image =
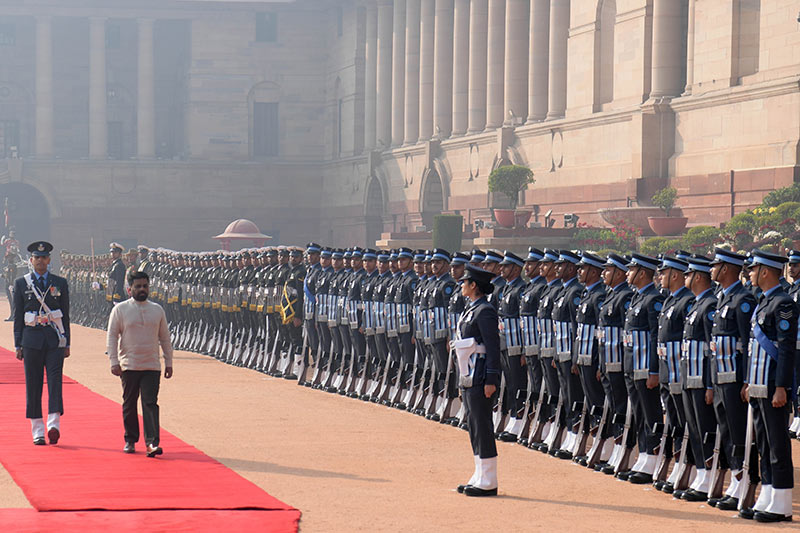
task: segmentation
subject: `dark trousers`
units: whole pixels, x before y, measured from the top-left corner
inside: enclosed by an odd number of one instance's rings
[[[624,420],[626,415],[628,394],[625,384],[624,374],[621,372],[606,372],[607,383],[606,393],[610,399],[612,410],[612,433],[616,439],[622,437],[624,430]]]
[[[42,399],[44,372],[47,371],[48,391],[48,413],[56,413],[63,414],[62,381],[63,361],[64,361],[63,348],[44,348],[40,350],[23,347],[24,367],[26,386],[26,418],[35,419],[43,418],[42,409]]]
[[[744,449],[746,432],[747,404],[742,401],[740,392],[742,387],[742,383],[729,383],[714,386],[714,407],[722,437],[722,449],[732,470],[742,470],[744,457],[739,451]]]
[[[527,390],[527,373],[522,364],[522,356],[510,356],[506,351],[502,351],[501,360],[504,364],[502,370],[505,373],[507,397],[506,404],[512,416],[516,418],[521,416],[524,410]]]
[[[587,406],[587,412],[595,422],[599,422],[600,417],[605,398],[605,393],[601,381],[597,379],[597,372],[598,370],[596,365],[578,365],[579,375],[582,388]],[[591,415],[593,409],[595,410],[595,415]]]
[[[705,438],[706,434],[714,432],[716,421],[713,411],[713,407],[705,403],[705,388],[699,389],[688,389],[683,392],[684,400],[683,402],[690,434],[689,439],[696,465],[700,467],[707,466],[710,470],[710,462],[706,463],[712,458],[714,441]]]
[[[157,403],[160,381],[160,371],[131,371],[122,371],[121,379],[123,388],[123,403],[122,408],[125,433],[124,438],[125,442],[136,443],[139,439],[139,431],[137,403],[141,392],[142,413],[145,442],[149,445],[158,446],[160,441],[159,418],[159,407]]]
[[[496,446],[492,416],[492,409],[497,392],[490,398],[485,398],[484,385],[477,385],[463,390],[462,396],[464,401],[468,428],[473,455],[477,455],[482,459],[488,459],[497,456]]]
[[[626,381],[632,403],[638,438],[639,452],[654,455],[660,441],[659,436],[653,431],[654,424],[663,422],[663,415],[659,388],[648,389],[646,385],[646,379],[633,380],[631,375],[627,375]]]
[[[572,368],[573,364],[571,360],[561,361],[556,363],[561,390],[561,394],[564,395],[564,399],[563,404],[569,431],[576,431],[580,420],[581,411],[576,404],[584,402],[583,391],[578,376],[572,373]]]
[[[755,437],[761,461],[761,473],[763,485],[772,485],[774,489],[788,489],[793,488],[793,470],[791,442],[788,432],[788,420],[791,407],[791,402],[780,408],[772,408],[772,400],[775,390],[775,385],[769,385],[767,398],[750,399],[753,410],[755,426]]]

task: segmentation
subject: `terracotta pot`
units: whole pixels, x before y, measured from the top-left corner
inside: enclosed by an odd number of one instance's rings
[[[674,236],[682,234],[688,222],[688,218],[684,217],[648,217],[648,223],[655,234],[659,236]]]
[[[493,212],[498,225],[502,227],[509,228],[513,228],[515,223],[515,211],[512,209],[493,209]]]
[[[532,216],[533,212],[532,210],[524,209],[517,209],[514,213],[515,223],[515,227],[520,228],[526,227]]]

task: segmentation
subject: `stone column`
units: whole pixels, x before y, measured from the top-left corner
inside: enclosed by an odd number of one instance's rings
[[[487,0],[470,0],[470,9],[469,91],[468,104],[469,108],[468,127],[468,133],[475,133],[483,131],[486,125],[487,45],[488,6]]]
[[[570,0],[551,0],[550,9],[549,83],[548,96],[549,103],[547,119],[558,119],[564,117],[566,108],[567,76],[567,47],[570,17]]]
[[[99,17],[90,17],[89,66],[89,157],[95,159],[107,158],[107,99],[106,76],[106,56],[105,27],[106,19]]]
[[[374,148],[376,143],[376,94],[377,72],[377,48],[378,44],[377,35],[377,9],[376,4],[370,2],[367,6],[365,59],[365,108],[364,145],[366,150],[370,150]]]
[[[505,55],[504,78],[504,123],[511,126],[516,122],[522,123],[527,117],[528,46],[528,22],[529,15],[528,6],[529,0],[507,0],[505,24]]]
[[[391,0],[379,0],[378,7],[377,37],[378,43],[376,90],[376,144],[388,149],[392,141],[391,119],[392,91],[392,5]]]
[[[36,17],[36,75],[35,88],[36,92],[35,123],[35,152],[36,156],[47,158],[53,156],[53,69],[52,18],[48,16]]]
[[[650,97],[653,98],[678,96],[684,88],[681,84],[681,60],[680,56],[681,14],[681,3],[673,0],[654,0],[653,7],[653,37],[652,60],[652,85]]]
[[[420,0],[406,0],[406,30],[405,85],[405,111],[404,144],[415,144],[419,137],[419,99],[420,93],[419,89],[420,71]]]
[[[550,16],[550,0],[531,0],[529,24],[529,51],[528,112],[527,123],[535,123],[545,119],[548,111],[549,48]]]
[[[391,114],[392,146],[399,146],[403,144],[404,136],[405,76],[406,34],[406,0],[394,0],[393,7],[392,81],[392,110]]]
[[[462,135],[466,133],[468,126],[468,102],[469,62],[470,0],[455,0],[454,11],[453,63],[453,135]]]
[[[420,72],[419,95],[420,104],[419,109],[419,140],[429,140],[433,135],[433,97],[434,75],[434,23],[435,11],[434,0],[421,0],[420,29]]]
[[[687,62],[686,81],[684,95],[689,95],[692,93],[692,89],[694,73],[694,54],[695,32],[695,0],[689,0],[688,11],[687,46]]]
[[[138,41],[138,75],[137,122],[137,141],[138,159],[155,158],[155,109],[154,94],[155,90],[154,79],[154,21],[150,19],[138,19],[139,30]]]
[[[489,0],[487,58],[487,118],[486,129],[494,129],[502,126],[504,119],[503,113],[504,109],[504,41],[505,19],[505,0]]]
[[[454,4],[453,0],[436,0],[435,5],[434,79],[434,129],[435,135],[442,139],[449,137],[452,131],[453,91],[453,10]]]

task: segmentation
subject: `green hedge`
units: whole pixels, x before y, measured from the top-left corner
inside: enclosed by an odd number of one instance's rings
[[[433,232],[433,244],[434,248],[442,248],[451,253],[461,250],[463,231],[463,217],[459,215],[438,215],[434,217]]]

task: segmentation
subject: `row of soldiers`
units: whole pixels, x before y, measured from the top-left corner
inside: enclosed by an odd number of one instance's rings
[[[796,433],[799,416],[788,427],[796,384],[794,359],[798,343],[797,283],[791,286],[782,276],[787,261],[792,279],[800,279],[800,252],[792,252],[788,258],[758,251],[748,257],[718,248],[713,259],[684,253],[657,258],[641,255],[600,257],[589,252],[529,249],[527,257],[495,251],[451,254],[444,250],[328,249],[312,243],[304,249],[281,247],[237,252],[187,253],[145,249],[135,267],[151,274],[151,297],[166,309],[177,347],[298,381],[304,385],[405,409],[437,421],[465,427],[457,389],[457,367],[449,347],[466,304],[458,283],[467,262],[495,273],[490,299],[500,318],[503,375],[493,421],[498,439],[522,444],[636,484],[649,483],[679,499],[699,501],[761,521],[791,520],[792,464],[789,430]],[[64,265],[72,283],[86,277],[86,264],[69,260]],[[757,502],[754,497],[760,474],[761,488]]]

